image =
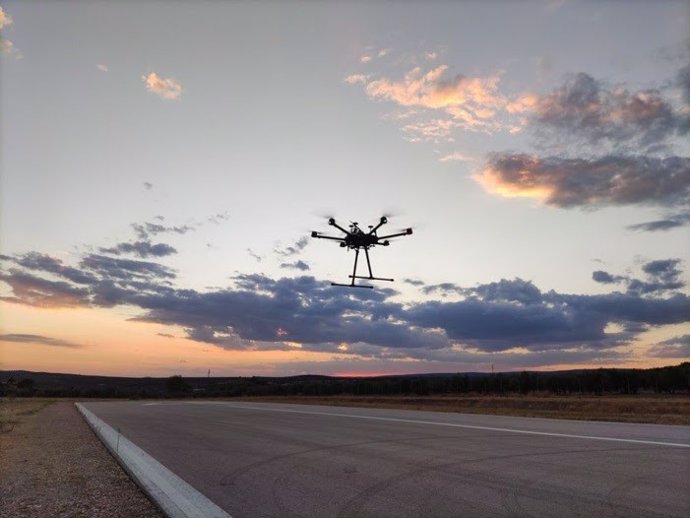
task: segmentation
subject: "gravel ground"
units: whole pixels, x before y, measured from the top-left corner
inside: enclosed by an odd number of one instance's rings
[[[72,402],[55,402],[31,415],[26,415],[10,430],[0,434],[0,517],[105,517],[111,518],[130,517],[163,517],[158,510],[128,477],[79,415]],[[13,402],[1,401],[2,406]]]

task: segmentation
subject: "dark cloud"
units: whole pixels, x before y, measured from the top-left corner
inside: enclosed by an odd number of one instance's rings
[[[153,184],[150,182],[147,181],[143,183],[145,189],[147,190],[151,190],[153,188]]]
[[[680,259],[665,259],[651,261],[643,264],[642,270],[646,275],[646,279],[639,279],[628,276],[613,275],[604,271],[597,271],[593,272],[592,277],[596,282],[607,284],[617,284],[622,283],[627,285],[627,292],[640,295],[654,294],[658,294],[679,289],[685,286],[684,282],[679,279],[682,272],[679,267],[680,263]]]
[[[501,193],[541,198],[549,205],[565,208],[576,207],[596,207],[639,204],[670,206],[690,202],[690,158],[674,156],[662,159],[646,156],[632,156],[611,155],[596,159],[567,159],[555,157],[541,157],[525,154],[495,153],[490,155],[485,169],[479,179],[487,189]]]
[[[39,307],[75,307],[87,305],[89,290],[64,281],[57,281],[45,279],[17,269],[11,269],[7,272],[0,272],[0,280],[9,285],[14,296],[1,296],[0,300],[20,304]]]
[[[258,263],[262,262],[263,258],[262,256],[254,252],[251,248],[247,248],[246,250],[252,258],[253,257]]]
[[[625,277],[615,276],[607,272],[599,270],[592,273],[592,279],[597,282],[601,283],[606,284],[618,283],[626,279]]]
[[[214,215],[207,218],[207,222],[214,224],[219,224],[223,222],[228,220],[230,217],[228,213],[226,212],[222,212],[224,213],[219,213]]]
[[[37,270],[47,272],[66,279],[78,284],[92,284],[96,282],[97,278],[89,272],[65,265],[61,260],[42,254],[35,252],[31,252],[18,257],[14,261],[19,265],[30,270]]]
[[[665,340],[653,346],[648,350],[647,354],[657,357],[680,358],[690,358],[690,334],[684,335]]]
[[[677,84],[681,90],[685,104],[690,106],[690,63],[679,71],[677,75]]]
[[[599,145],[604,142],[614,146],[637,147],[658,144],[677,133],[682,134],[688,131],[686,116],[675,112],[671,104],[662,97],[660,91],[652,89],[632,93],[623,88],[608,89],[605,84],[584,73],[574,74],[563,86],[550,94],[538,98],[536,105],[536,116],[532,124],[540,131],[539,136],[547,138],[556,130],[570,139],[579,138],[591,145]]]
[[[453,283],[445,282],[447,283],[442,283],[424,286],[421,290],[425,294],[439,293],[444,296],[451,294],[460,294],[464,291],[461,287]]]
[[[164,233],[170,233],[183,234],[195,230],[195,227],[189,225],[173,226],[168,226],[156,223],[144,222],[146,223],[133,223],[132,226],[139,239],[146,240],[153,236]]]
[[[410,285],[418,287],[420,286],[424,286],[425,284],[423,281],[418,279],[405,278],[401,281],[403,282]]]
[[[130,243],[128,242],[120,243],[110,248],[100,248],[100,252],[117,255],[124,254],[132,254],[142,258],[146,258],[151,256],[156,257],[162,257],[178,253],[176,249],[168,244],[162,243],[153,244],[148,241],[138,241]]]
[[[130,280],[153,279],[170,279],[175,278],[175,273],[169,268],[157,263],[146,261],[116,258],[97,254],[88,254],[81,260],[80,265],[83,269],[96,273],[106,279]]]
[[[291,245],[281,249],[275,248],[275,253],[283,257],[288,257],[299,254],[309,243],[309,238],[305,236],[301,238]]]
[[[690,211],[667,216],[665,219],[656,220],[627,226],[627,230],[652,232],[661,231],[665,231],[684,226],[690,223]]]
[[[305,262],[301,260],[298,260],[292,263],[281,263],[280,266],[282,268],[295,269],[303,271],[307,271],[311,269],[310,268],[309,265]]]
[[[28,343],[71,348],[79,348],[83,347],[82,345],[67,341],[39,335],[27,334],[0,334],[0,342],[5,342]]]
[[[211,288],[205,291],[176,288],[171,282],[175,273],[158,263],[88,254],[79,262],[79,270],[93,281],[86,284],[65,280],[60,271],[65,265],[46,262],[41,254],[29,254],[11,259],[19,267],[0,274],[0,279],[8,285],[13,295],[2,299],[26,305],[53,307],[110,307],[126,304],[142,311],[134,320],[184,328],[187,338],[229,349],[256,350],[295,350],[295,342],[304,350],[391,360],[466,361],[499,353],[507,358],[520,356],[523,363],[549,358],[562,363],[578,358],[611,358],[625,354],[626,346],[651,327],[687,322],[690,317],[690,297],[674,291],[680,272],[678,259],[653,260],[641,266],[648,288],[635,287],[635,279],[625,278],[629,291],[598,295],[578,295],[543,292],[531,282],[522,279],[502,280],[467,288],[449,282],[432,286],[428,293],[449,291],[460,300],[399,303],[391,300],[398,292],[388,288],[373,290],[340,290],[310,276],[276,279],[258,274],[234,276],[232,288]],[[61,277],[59,281],[42,278],[45,273]],[[622,330],[608,333],[613,322]],[[522,351],[518,356],[510,352],[517,347]],[[603,271],[600,278],[615,278]]]

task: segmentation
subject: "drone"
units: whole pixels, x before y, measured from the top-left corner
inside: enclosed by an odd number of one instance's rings
[[[311,238],[327,239],[338,241],[341,247],[355,250],[355,255],[353,273],[349,276],[351,280],[350,284],[331,283],[332,286],[336,286],[356,288],[369,288],[373,289],[373,285],[355,284],[356,279],[361,279],[385,281],[395,281],[391,278],[374,277],[372,271],[369,253],[369,248],[378,245],[387,246],[391,245],[389,239],[413,234],[412,228],[408,228],[396,233],[378,237],[377,232],[379,228],[388,222],[389,220],[383,215],[376,226],[368,225],[368,232],[363,231],[357,222],[351,222],[348,230],[339,225],[332,217],[328,219],[328,224],[336,228],[346,235],[342,237],[328,236],[316,231],[311,232]],[[360,249],[363,249],[366,257],[369,276],[361,276],[357,275],[357,268]]]

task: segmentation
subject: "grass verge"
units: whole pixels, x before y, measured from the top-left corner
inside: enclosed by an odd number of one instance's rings
[[[690,395],[649,395],[573,396],[530,395],[488,396],[477,395],[457,396],[341,396],[298,396],[241,398],[242,400],[305,404],[418,410],[531,417],[661,424],[690,425]]]

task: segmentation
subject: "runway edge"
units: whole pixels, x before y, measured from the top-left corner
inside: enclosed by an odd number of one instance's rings
[[[74,403],[78,410],[97,436],[103,443],[112,455],[135,482],[160,509],[169,518],[233,518],[222,509],[147,453],[99,418],[81,404]]]

